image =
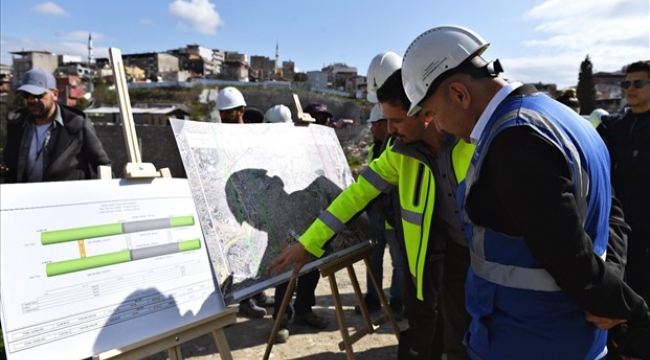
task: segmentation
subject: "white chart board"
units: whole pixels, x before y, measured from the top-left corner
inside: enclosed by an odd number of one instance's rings
[[[0,301],[5,349],[9,359],[79,359],[140,342],[159,334],[205,318],[225,309],[223,298],[215,284],[201,228],[187,181],[182,179],[127,180],[123,179],[0,185],[0,262]]]

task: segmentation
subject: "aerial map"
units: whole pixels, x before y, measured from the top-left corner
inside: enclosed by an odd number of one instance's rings
[[[275,275],[267,272],[265,267],[288,245],[295,241],[341,191],[354,181],[340,144],[333,129],[321,125],[299,126],[292,124],[236,124],[206,123],[173,119],[171,123],[192,192],[212,265],[226,303],[232,303],[286,280],[290,274]],[[362,214],[349,224],[347,228],[328,243],[326,257],[310,262],[311,268],[348,251],[368,245],[369,231],[366,217]]]

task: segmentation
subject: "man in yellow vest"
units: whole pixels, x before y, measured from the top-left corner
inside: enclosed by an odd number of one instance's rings
[[[401,84],[401,73],[398,69],[379,89],[378,94],[384,115],[388,121],[388,131],[398,139],[362,172],[357,181],[340,194],[299,239],[297,243],[288,247],[269,265],[269,269],[282,273],[289,265],[294,265],[293,276],[297,276],[300,270],[308,262],[310,254],[320,257],[324,252],[323,247],[349,221],[366,208],[367,204],[383,192],[388,192],[397,185],[400,203],[398,227],[403,235],[407,264],[409,290],[405,290],[405,295],[410,292],[415,300],[434,310],[426,316],[407,316],[411,331],[400,337],[399,359],[429,359],[431,355],[433,335],[435,331],[436,304],[439,299],[439,279],[441,271],[444,246],[447,239],[463,235],[458,227],[458,233],[450,233],[447,228],[461,224],[457,213],[451,216],[437,208],[434,217],[434,203],[455,205],[455,189],[448,188],[445,181],[436,182],[433,169],[439,170],[446,165],[454,169],[446,172],[446,176],[453,177],[456,184],[463,180],[475,147],[442,133],[432,126],[427,126],[431,119],[427,114],[405,117],[409,104]],[[381,98],[381,91],[383,87],[399,90],[402,96],[391,100]],[[441,199],[450,193],[449,199]]]

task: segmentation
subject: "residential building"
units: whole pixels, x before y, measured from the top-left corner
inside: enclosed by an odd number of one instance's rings
[[[273,80],[277,79],[276,72],[276,64],[275,60],[268,58],[270,57],[253,55],[250,61],[250,77],[258,81]]]
[[[59,55],[58,54],[57,59],[59,65],[73,63],[82,63],[83,61],[81,56],[75,55]]]
[[[57,68],[55,72],[58,74],[71,75],[75,75],[85,79],[89,79],[97,76],[97,70],[87,66],[86,64],[80,63],[65,63]]]
[[[46,51],[18,51],[9,53],[13,55],[13,60],[14,78],[13,76],[14,86],[19,85],[24,73],[34,68],[40,68],[49,72],[54,73],[58,65],[58,60],[56,55]]]
[[[179,72],[179,58],[171,54],[150,52],[151,53],[122,54],[122,58],[125,68],[129,66],[136,66],[144,70],[146,78],[156,78],[167,72]]]
[[[222,72],[219,77],[219,78],[227,80],[232,80],[245,82],[249,82],[249,66],[247,60],[247,55],[236,52],[226,52]]]
[[[0,64],[0,97],[5,95],[12,90],[12,79],[13,78],[12,71],[12,67],[8,65]]]
[[[85,89],[82,80],[79,76],[75,75],[66,75],[62,76],[56,77],[56,83],[59,94],[57,101],[62,104],[64,104],[72,107],[76,106],[78,100],[84,96]]]
[[[620,83],[625,80],[625,75],[624,70],[610,73],[608,72],[598,72],[593,75],[593,81],[596,92],[596,105],[598,108],[602,108],[610,112],[614,112],[619,111],[624,102],[625,95]]]
[[[329,86],[333,89],[340,91],[344,91],[352,93],[356,92],[356,89],[352,89],[346,88],[349,80],[357,76],[357,67],[352,67],[342,63],[336,63],[326,67],[321,70],[328,74],[328,81],[331,85]]]
[[[308,82],[311,89],[325,89],[329,88],[328,78],[328,74],[322,71],[307,71]]]
[[[289,60],[290,61],[283,61],[281,70],[282,72],[282,76],[285,80],[292,81],[295,74],[295,64],[293,61]]]
[[[192,78],[206,78],[214,77],[221,72],[223,57],[215,56],[214,50],[194,44],[190,44],[183,48],[167,51],[179,58],[179,71],[188,71]]]

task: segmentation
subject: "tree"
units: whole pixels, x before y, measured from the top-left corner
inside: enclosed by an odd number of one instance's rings
[[[85,98],[81,98],[77,100],[75,107],[76,108],[80,110],[85,110],[91,103],[92,102]]]
[[[596,92],[593,77],[593,67],[588,54],[582,63],[581,63],[578,83],[577,88],[577,96],[580,103],[581,111],[582,114],[590,114],[596,107]]]
[[[109,106],[117,104],[117,95],[114,90],[110,90],[104,79],[102,77],[98,77],[93,79],[94,83],[94,88],[92,94],[92,96],[95,101],[96,106],[100,106],[107,105]]]

